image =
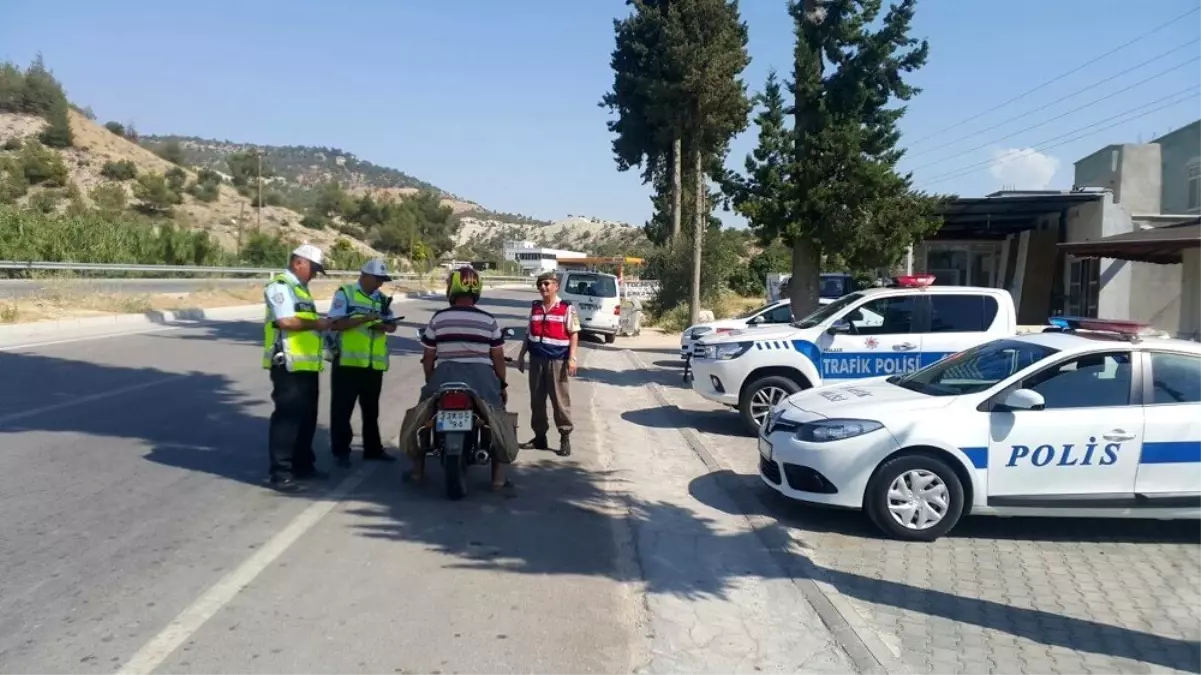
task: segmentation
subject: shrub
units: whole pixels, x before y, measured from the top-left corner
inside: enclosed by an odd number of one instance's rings
[[[122,181],[135,179],[138,173],[136,165],[131,160],[122,160],[115,162],[109,161],[104,164],[101,170],[101,175],[112,180]]]
[[[111,215],[124,211],[127,205],[127,195],[125,190],[121,185],[113,184],[102,184],[95,187],[89,192],[89,196],[95,207],[100,212]]]
[[[60,187],[66,185],[69,177],[68,171],[60,156],[52,150],[38,142],[24,142],[19,158],[25,178],[32,185],[43,185],[47,187]]]
[[[22,145],[21,139],[17,138],[10,138],[5,140],[2,148],[6,151],[16,151],[21,149]]]
[[[182,202],[180,194],[172,189],[165,175],[154,173],[141,175],[134,186],[134,195],[139,201],[139,208],[148,214],[165,215],[171,215],[173,211],[172,207]]]
[[[126,131],[124,125],[115,121],[109,121],[104,125],[106,129],[115,135],[122,137],[125,137]]]

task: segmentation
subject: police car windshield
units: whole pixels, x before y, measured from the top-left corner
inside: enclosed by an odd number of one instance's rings
[[[955,396],[976,393],[987,390],[1016,373],[1054,354],[1059,350],[1039,345],[1015,340],[998,340],[982,344],[950,356],[924,368],[906,375],[889,378],[890,383],[913,391],[932,396]]]
[[[859,293],[852,293],[821,307],[816,311],[801,319],[793,323],[792,326],[803,329],[815,327],[823,323],[850,305],[861,299],[863,295]]]

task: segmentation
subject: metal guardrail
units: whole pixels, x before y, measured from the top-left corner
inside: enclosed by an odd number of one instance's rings
[[[67,271],[90,272],[177,274],[272,275],[278,273],[281,268],[216,267],[196,266],[128,264],[25,261],[0,261],[0,270],[31,271]],[[530,281],[529,277],[495,276],[485,274],[481,276],[485,282],[498,283],[522,283]],[[393,279],[414,280],[434,278],[440,276],[436,271],[427,274],[409,273],[397,273],[392,275]],[[328,276],[357,277],[360,272],[345,270],[327,270]]]

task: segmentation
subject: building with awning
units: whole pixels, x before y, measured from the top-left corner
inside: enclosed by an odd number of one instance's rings
[[[1179,325],[1174,332],[1181,338],[1201,340],[1201,216],[1172,224],[1162,225],[1088,241],[1061,243],[1058,249],[1074,257],[1108,259],[1160,265],[1179,265],[1181,286],[1179,291],[1180,303]]]
[[[934,274],[939,284],[989,286],[1009,289],[1017,308],[1019,324],[1040,324],[1053,314],[1132,320],[1175,333],[1197,304],[1184,294],[1188,280],[1182,276],[1189,254],[1183,252],[1181,264],[1165,264],[1124,258],[1084,255],[1076,244],[1091,243],[1182,223],[1201,215],[1201,125],[1200,119],[1146,143],[1109,145],[1075,162],[1074,188],[1060,191],[1001,191],[982,197],[952,199],[942,210],[943,227],[914,248],[914,272]]]

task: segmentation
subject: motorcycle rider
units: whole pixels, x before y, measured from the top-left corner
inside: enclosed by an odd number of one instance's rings
[[[507,402],[506,381],[507,368],[504,355],[504,337],[499,324],[492,314],[476,306],[482,293],[482,281],[474,268],[465,266],[453,271],[448,280],[446,294],[450,306],[435,313],[422,333],[424,352],[422,360],[425,382],[420,393],[420,400],[425,401],[434,395],[442,384],[452,382],[467,383],[478,396],[502,415]],[[504,477],[504,464],[494,456],[492,462],[492,486],[494,490],[511,485]],[[424,477],[425,453],[416,453],[409,478],[416,482]]]

